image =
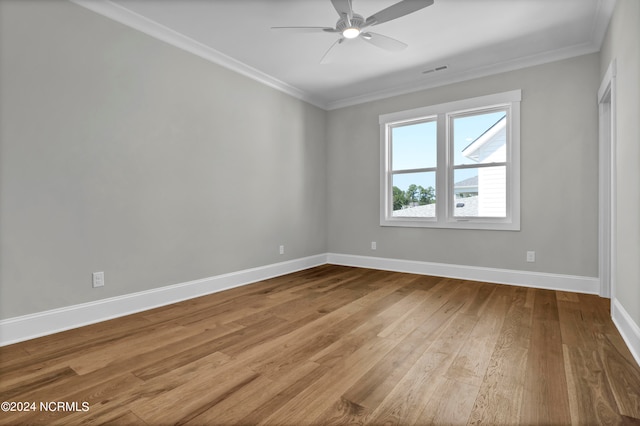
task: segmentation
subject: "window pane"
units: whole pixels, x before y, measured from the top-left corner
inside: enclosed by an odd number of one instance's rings
[[[488,167],[454,170],[454,184],[453,217],[506,217],[506,166],[497,166],[495,167]]]
[[[506,111],[493,111],[484,113],[461,117],[455,117],[452,121],[454,160],[454,165],[482,164],[506,161]]]
[[[435,172],[423,172],[417,173],[393,174],[393,217],[435,217]]]
[[[437,140],[436,136],[437,127],[435,121],[429,121],[398,126],[391,129],[392,145],[392,170],[404,170],[436,167],[437,157]]]

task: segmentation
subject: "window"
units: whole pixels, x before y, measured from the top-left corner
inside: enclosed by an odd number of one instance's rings
[[[381,201],[380,224],[384,226],[425,227],[475,229],[520,230],[519,122],[521,90],[508,92],[388,114],[380,116],[381,136]]]

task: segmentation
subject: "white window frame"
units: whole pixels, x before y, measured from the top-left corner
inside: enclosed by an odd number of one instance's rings
[[[505,92],[381,115],[379,116],[380,132],[380,226],[419,227],[463,229],[508,230],[515,231],[520,230],[520,111],[521,89]],[[489,110],[493,108],[501,108],[507,111],[506,204],[506,217],[501,218],[491,217],[455,217],[453,209],[453,154],[450,139],[452,117],[464,114]],[[393,217],[392,175],[390,142],[391,128],[399,124],[423,121],[436,117],[437,125],[436,211],[436,218],[417,217]]]

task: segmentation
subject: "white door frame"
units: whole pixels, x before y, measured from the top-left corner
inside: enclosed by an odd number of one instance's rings
[[[599,129],[599,266],[600,296],[615,299],[616,233],[616,173],[615,169],[616,155],[616,65],[615,58],[609,65],[598,91]]]

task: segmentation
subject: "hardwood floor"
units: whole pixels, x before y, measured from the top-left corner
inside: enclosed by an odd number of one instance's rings
[[[0,348],[0,401],[36,403],[34,411],[0,412],[0,424],[111,424],[262,425],[361,424],[373,425],[494,424],[640,424],[640,371],[610,319],[609,301],[596,296],[327,265],[293,274],[62,333]],[[69,406],[44,405],[55,410],[46,411],[39,403],[66,402]]]

